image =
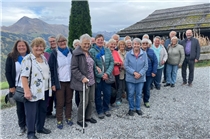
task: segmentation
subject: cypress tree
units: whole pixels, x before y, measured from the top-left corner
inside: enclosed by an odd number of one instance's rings
[[[91,20],[89,7],[88,0],[82,1],[80,1],[72,0],[71,6],[71,10],[69,22],[69,32],[68,43],[69,47],[73,47],[73,40],[75,39],[79,39],[79,38],[81,35],[86,33],[92,36],[91,24]]]

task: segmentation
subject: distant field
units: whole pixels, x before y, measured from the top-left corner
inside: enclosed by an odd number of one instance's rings
[[[0,90],[7,89],[9,88],[8,82],[0,82]]]

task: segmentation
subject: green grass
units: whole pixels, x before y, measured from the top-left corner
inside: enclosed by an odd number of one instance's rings
[[[194,65],[196,66],[194,67],[205,67],[210,66],[210,60],[202,60],[204,61],[200,61]]]
[[[15,105],[11,105],[8,101],[7,105],[5,102],[5,96],[1,96],[0,107],[0,109],[3,109],[13,107]]]
[[[7,89],[9,88],[8,82],[0,82],[0,90]]]

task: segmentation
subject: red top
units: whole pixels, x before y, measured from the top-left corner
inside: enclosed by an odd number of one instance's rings
[[[120,74],[120,68],[123,62],[122,61],[119,54],[116,50],[113,50],[112,53],[112,57],[113,55],[114,62],[119,62],[120,64],[119,65],[115,64],[114,63],[113,74],[115,76]]]

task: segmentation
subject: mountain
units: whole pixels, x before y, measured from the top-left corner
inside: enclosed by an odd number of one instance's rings
[[[5,26],[1,27],[2,31],[16,33],[21,34],[25,34],[30,35],[36,37],[42,34],[45,34],[50,36],[52,35],[56,36],[58,34],[63,34],[64,36],[68,36],[68,26],[62,25],[57,25],[49,24],[37,18],[32,18],[34,19],[24,16],[15,23],[12,25],[7,27]]]
[[[2,26],[1,29],[1,56],[1,81],[6,81],[5,74],[5,63],[8,53],[10,53],[16,40],[21,39],[22,39],[28,42],[29,45],[35,37],[41,37],[46,40],[47,45],[49,46],[48,39],[49,36],[56,36],[57,34],[61,34],[67,37],[68,39],[68,33],[69,31],[68,26],[63,25],[49,24],[37,18],[31,18],[24,16],[11,26]],[[115,32],[99,31],[101,32],[93,33],[93,37],[94,37],[98,34],[103,34],[106,41],[108,41]]]

